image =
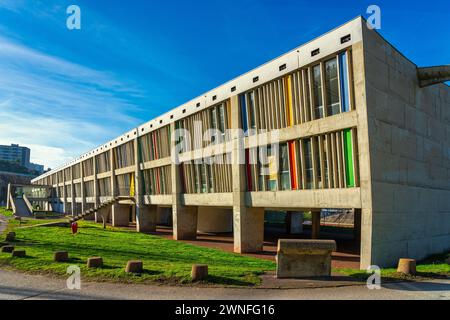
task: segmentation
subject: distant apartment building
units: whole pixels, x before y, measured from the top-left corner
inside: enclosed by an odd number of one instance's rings
[[[109,215],[114,226],[123,226],[135,221],[138,231],[154,230],[160,210],[168,210],[172,214],[174,240],[195,239],[198,231],[233,232],[235,253],[256,252],[264,248],[264,211],[281,210],[291,213],[312,212],[312,231],[320,227],[320,212],[324,209],[353,209],[355,214],[355,228],[360,229],[361,269],[374,264],[381,266],[393,265],[401,257],[420,258],[450,249],[450,89],[444,82],[449,73],[443,68],[418,68],[375,31],[368,28],[363,18],[357,18],[344,25],[222,85],[80,156],[75,160],[32,180],[36,184],[53,186],[55,207],[74,215],[117,196],[128,196],[134,200],[113,204]],[[172,134],[180,129],[190,133],[189,139]]]
[[[22,166],[28,168],[30,165],[30,149],[26,147],[19,146],[18,144],[11,144],[10,146],[4,145],[0,145],[0,160],[2,160],[10,162],[14,162],[18,163]]]
[[[17,144],[13,144],[9,145],[0,145],[0,160],[7,161],[7,162],[16,163],[29,170],[36,172],[40,174],[44,173],[44,166],[39,164],[31,163],[30,160],[31,150],[27,147],[20,146]]]

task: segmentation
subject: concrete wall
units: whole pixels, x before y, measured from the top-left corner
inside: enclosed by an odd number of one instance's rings
[[[370,158],[370,173],[371,185],[366,187],[363,192],[372,199],[363,202],[363,222],[371,224],[371,230],[362,227],[366,234],[366,250],[370,252],[371,260],[365,259],[362,264],[393,265],[402,257],[421,259],[432,253],[439,253],[450,248],[450,87],[441,84],[419,89],[416,66],[402,55],[374,31],[363,28],[363,56],[365,68],[365,92],[367,97],[368,143]],[[364,220],[364,202],[371,210]]]

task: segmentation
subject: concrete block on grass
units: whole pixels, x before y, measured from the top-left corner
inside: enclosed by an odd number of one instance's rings
[[[208,265],[204,265],[196,264],[192,266],[191,277],[193,282],[194,281],[199,281],[206,280],[206,279],[208,276]]]
[[[90,268],[98,268],[103,266],[103,259],[100,257],[90,257],[92,258],[88,258],[87,263],[87,267]]]
[[[67,262],[69,259],[69,255],[67,251],[58,251],[54,253],[54,261],[57,262]]]
[[[8,246],[4,246],[1,248],[1,252],[6,253],[12,253],[14,250],[14,246],[12,246],[6,245]]]
[[[14,250],[12,253],[12,257],[17,257],[22,258],[26,256],[26,251],[24,250]]]
[[[143,271],[143,263],[142,261],[134,260],[132,261],[128,261],[125,270],[126,273],[142,273]]]

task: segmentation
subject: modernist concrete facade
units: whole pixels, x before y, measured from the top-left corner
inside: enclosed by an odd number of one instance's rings
[[[197,231],[210,232],[233,231],[235,252],[256,252],[263,248],[264,210],[283,210],[294,213],[298,222],[298,212],[313,211],[313,238],[318,236],[321,209],[332,208],[355,209],[355,225],[361,228],[361,267],[393,265],[401,257],[419,258],[450,249],[450,88],[441,83],[421,88],[416,67],[373,30],[369,30],[361,17],[348,23],[168,112],[81,156],[75,160],[36,179],[32,183],[54,186],[53,209],[75,214],[98,205],[114,196],[127,194],[136,200],[113,205],[102,214],[109,215],[113,226],[127,225],[135,217],[138,231],[151,231],[168,210],[172,213],[173,239],[195,239]],[[226,134],[214,134],[205,142],[202,134],[208,129],[243,129],[243,134],[236,130]],[[192,142],[172,135],[178,129],[193,131]],[[212,164],[207,161],[212,156],[233,161]],[[264,151],[269,162],[250,161]],[[274,149],[265,146],[278,141],[280,146]],[[181,140],[185,149],[174,153]],[[202,122],[203,128],[196,127],[194,121]],[[267,169],[268,174],[261,174],[263,168]]]

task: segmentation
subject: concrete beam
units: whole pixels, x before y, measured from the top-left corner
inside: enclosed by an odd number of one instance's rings
[[[417,72],[419,81],[419,86],[424,87],[448,81],[450,81],[450,65],[444,65],[440,66],[425,67],[417,68]]]

